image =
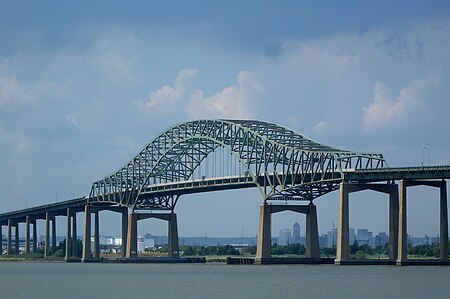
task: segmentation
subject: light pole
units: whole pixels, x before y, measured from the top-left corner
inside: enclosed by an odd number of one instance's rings
[[[430,147],[428,143],[427,143],[422,146],[422,166],[424,166],[424,151],[427,150],[428,152],[428,166],[431,166],[431,161],[430,157],[431,155],[431,151]]]

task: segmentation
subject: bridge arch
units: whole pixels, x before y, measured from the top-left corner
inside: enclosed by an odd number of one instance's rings
[[[159,135],[148,144],[131,160],[117,171],[92,184],[89,202],[107,202],[140,209],[172,209],[181,193],[179,183],[193,181],[194,172],[208,156],[220,147],[225,149],[234,156],[245,169],[246,182],[260,190],[265,200],[278,199],[311,200],[325,193],[336,189],[338,181],[342,180],[343,172],[358,169],[385,167],[385,160],[381,154],[371,153],[359,153],[343,150],[318,143],[294,131],[275,124],[252,120],[198,120],[175,125]],[[224,189],[223,183],[206,178],[212,180],[212,185]],[[152,188],[161,185],[167,186],[164,190]]]

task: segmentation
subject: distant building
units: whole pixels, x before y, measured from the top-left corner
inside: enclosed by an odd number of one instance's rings
[[[389,243],[389,236],[384,232],[380,232],[375,236],[374,241],[373,243],[374,247],[381,247],[388,243]]]
[[[326,247],[332,247],[337,246],[337,234],[338,230],[334,228],[335,229],[333,229],[327,233]],[[349,244],[353,244],[355,240],[354,228],[349,228]]]
[[[300,226],[298,222],[295,222],[293,226],[293,231],[292,229],[293,235],[292,243],[298,244],[296,243],[299,243],[300,245],[301,241]]]
[[[288,245],[291,238],[291,230],[286,228],[284,228],[280,230],[279,234],[278,245]]]
[[[332,247],[336,246],[337,238],[337,229],[333,229],[329,231],[328,230],[327,237],[327,247],[333,248]]]
[[[373,247],[374,243],[373,242],[373,236],[372,232],[367,229],[358,229],[357,231],[356,240],[359,246],[367,244],[368,245],[371,247]]]
[[[327,234],[323,234],[319,236],[319,244],[320,248],[324,247],[328,247],[327,244],[327,240],[328,238]]]

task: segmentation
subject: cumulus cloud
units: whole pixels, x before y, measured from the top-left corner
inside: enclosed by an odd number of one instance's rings
[[[237,85],[231,86],[228,87],[210,97],[205,97],[201,91],[197,91],[192,97],[188,109],[188,114],[190,119],[203,118],[230,118],[247,119],[255,116],[251,106],[253,102],[253,98],[264,91],[264,88],[256,82],[251,72],[243,71],[239,73],[237,80]]]
[[[248,118],[254,116],[251,103],[255,95],[259,94],[263,92],[263,87],[256,82],[251,72],[244,71],[240,72],[237,78],[237,84],[227,87],[211,96],[205,96],[203,90],[193,88],[193,81],[198,75],[197,69],[183,69],[178,74],[172,85],[165,85],[155,91],[151,92],[147,101],[138,103],[145,110],[152,113],[160,113],[172,116],[177,113],[182,117],[186,117],[190,119],[205,118]]]
[[[182,69],[177,75],[174,81],[172,86],[168,85],[165,85],[155,91],[152,91],[149,96],[148,101],[141,103],[141,106],[149,111],[157,111],[165,107],[171,108],[169,110],[175,109],[180,107],[177,105],[184,105],[183,101],[185,101],[194,91],[192,85],[193,80],[197,77],[198,73],[197,69]]]
[[[412,122],[418,117],[432,106],[427,101],[432,91],[437,87],[439,82],[437,76],[429,76],[427,77],[413,81],[401,90],[397,98],[393,100],[390,89],[388,85],[377,82],[374,87],[373,91],[374,95],[373,101],[368,106],[363,108],[363,115],[364,129],[369,131],[387,128],[395,124],[402,124]]]

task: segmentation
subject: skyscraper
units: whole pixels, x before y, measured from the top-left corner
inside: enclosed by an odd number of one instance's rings
[[[301,241],[300,226],[298,222],[295,222],[293,226],[293,242],[294,244],[302,242]]]

